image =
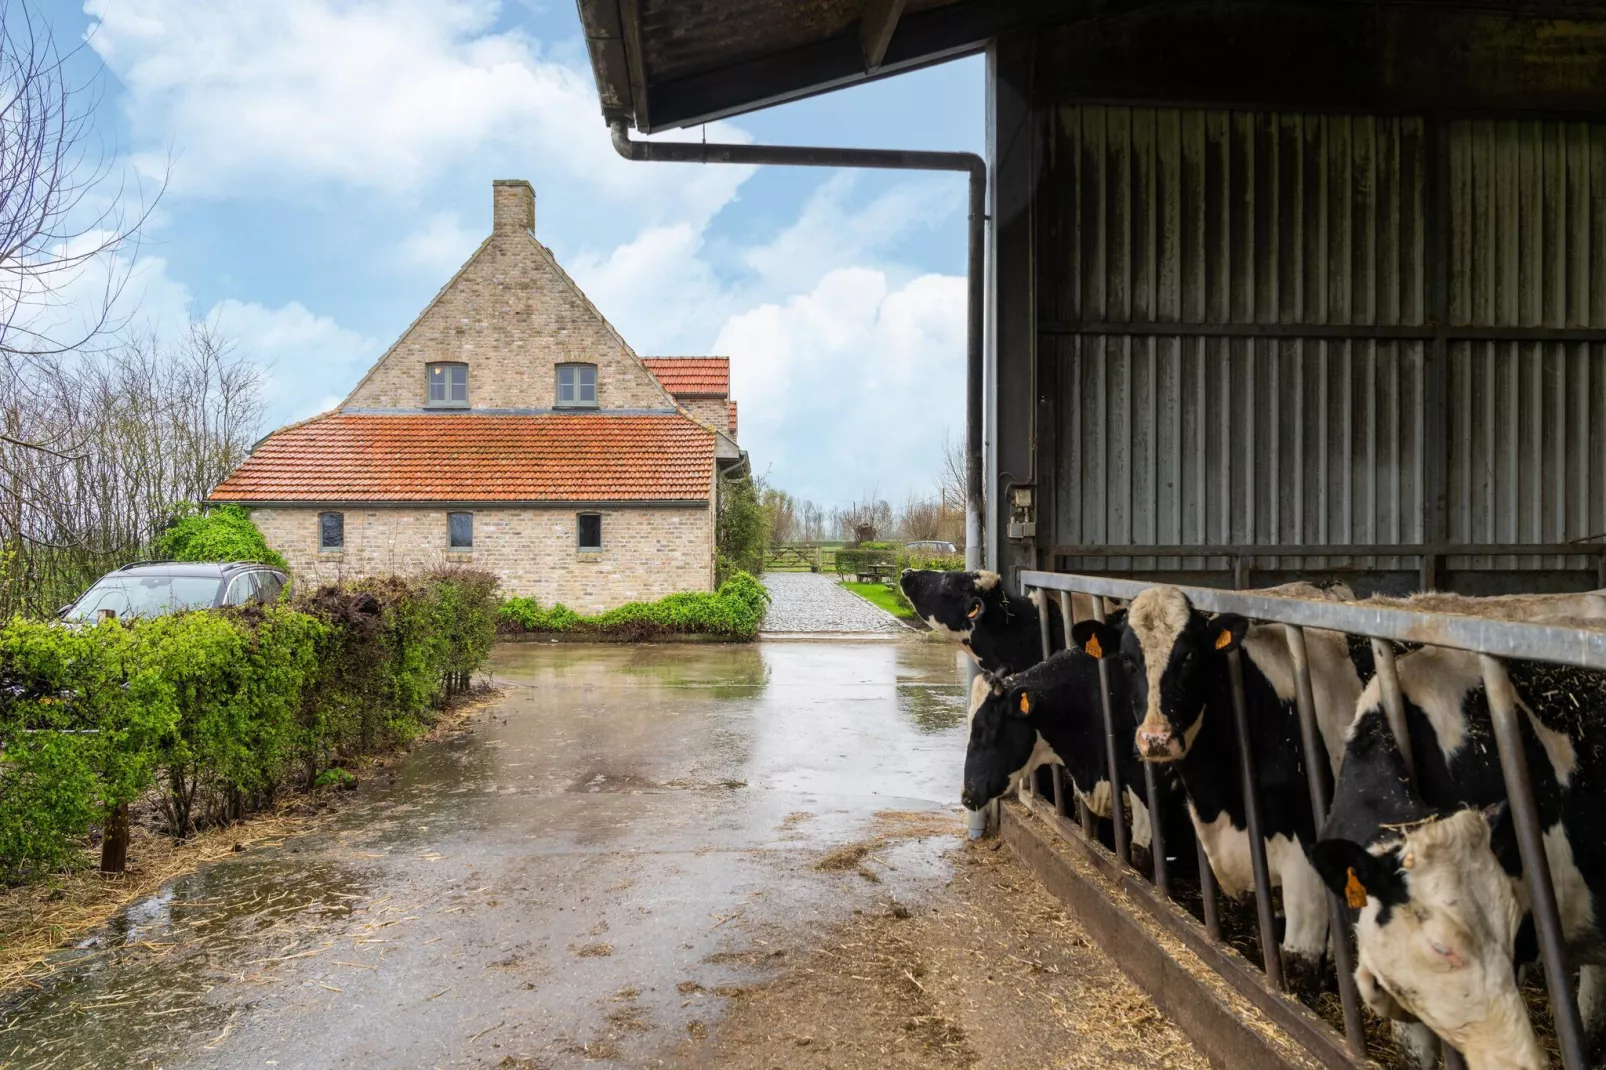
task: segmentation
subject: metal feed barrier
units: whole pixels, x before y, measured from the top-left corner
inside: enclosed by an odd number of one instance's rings
[[[1370,637],[1388,720],[1409,769],[1414,770],[1392,641],[1454,648],[1479,655],[1502,770],[1539,942],[1556,1034],[1566,1070],[1587,1070],[1586,1048],[1518,720],[1516,698],[1504,664],[1505,659],[1535,660],[1606,671],[1606,633],[1558,626],[1179,586],[1196,608],[1286,625],[1296,676],[1296,705],[1316,827],[1325,820],[1332,789],[1330,768],[1321,749],[1306,650],[1306,627]],[[1111,709],[1108,687],[1109,661],[1100,661],[1106,764],[1111,787],[1114,861],[1094,846],[1092,817],[1077,799],[1078,824],[1069,822],[1062,767],[1054,766],[1052,804],[1031,788],[1036,807],[1063,837],[1083,839],[1084,855],[1103,862],[1108,875],[1246,997],[1329,1065],[1353,1065],[1345,1056],[1365,1060],[1367,1052],[1348,924],[1341,899],[1329,892],[1329,916],[1344,1030],[1342,1042],[1322,1020],[1277,994],[1284,986],[1265,846],[1260,832],[1262,816],[1242,681],[1241,654],[1229,654],[1229,675],[1245,802],[1264,977],[1253,976],[1223,943],[1214,878],[1202,847],[1198,848],[1203,924],[1172,904],[1157,782],[1152,765],[1144,764],[1151,833],[1152,884],[1132,867],[1117,748],[1131,745],[1131,712]],[[1104,620],[1104,598],[1130,600],[1152,585],[1139,581],[1028,570],[1020,575],[1023,588],[1052,592],[1068,636],[1074,623],[1071,594],[1091,595],[1095,619]],[[1050,651],[1050,598],[1040,599],[1040,626],[1045,657]],[[1456,1070],[1465,1066],[1459,1055],[1446,1047],[1446,1067]]]

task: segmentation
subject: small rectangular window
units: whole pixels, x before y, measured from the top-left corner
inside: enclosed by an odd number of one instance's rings
[[[593,513],[578,514],[578,548],[583,551],[600,551],[602,547],[602,515]]]
[[[473,514],[466,512],[447,513],[449,548],[454,549],[473,549]]]
[[[597,402],[596,366],[592,364],[560,364],[558,368],[556,404],[560,407],[595,407]]]
[[[319,513],[320,550],[341,550],[344,546],[344,513],[332,512]]]
[[[427,403],[432,406],[467,406],[467,365],[459,363],[432,363],[427,366]]]

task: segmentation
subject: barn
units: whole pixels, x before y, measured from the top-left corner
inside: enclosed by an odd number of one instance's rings
[[[645,133],[687,126],[969,54],[987,54],[986,334],[975,356],[985,562],[1012,578],[1029,569],[1071,569],[1239,588],[1339,573],[1362,593],[1432,587],[1477,593],[1606,587],[1606,209],[1606,4],[1507,2],[1164,2],[1160,0],[831,0],[750,4],[726,0],[579,0],[605,119]]]

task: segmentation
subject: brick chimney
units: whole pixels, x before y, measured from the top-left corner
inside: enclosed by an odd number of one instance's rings
[[[497,234],[519,232],[533,233],[535,200],[533,188],[528,181],[520,179],[493,180],[493,232]]]

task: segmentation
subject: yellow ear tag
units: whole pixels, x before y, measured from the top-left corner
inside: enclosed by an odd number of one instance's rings
[[[1096,659],[1102,658],[1102,647],[1096,635],[1089,637],[1085,645],[1085,650],[1087,654]]]
[[[981,612],[982,606],[979,602],[968,611],[967,616],[968,619],[975,619]]]
[[[1020,697],[1019,702],[1019,710],[1024,714],[1030,714],[1030,701],[1028,693],[1023,692]]]
[[[1220,650],[1224,649],[1232,643],[1232,634],[1230,629],[1223,629],[1218,636],[1214,645],[1216,650]]]
[[[1354,867],[1349,867],[1347,871],[1347,879],[1345,887],[1346,902],[1350,908],[1358,910],[1365,907],[1367,900],[1367,891],[1357,876]]]

